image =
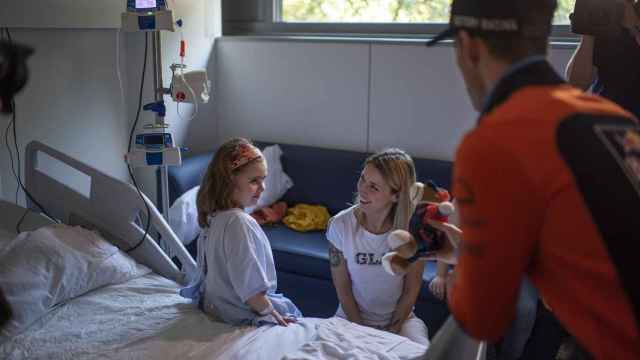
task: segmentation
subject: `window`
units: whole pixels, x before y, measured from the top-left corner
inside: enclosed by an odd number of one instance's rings
[[[223,20],[223,35],[320,35],[352,37],[409,37],[424,39],[425,36],[442,31],[449,20],[449,9],[452,0],[222,0]],[[554,21],[554,37],[559,38],[576,38],[569,30],[569,15],[573,10],[576,0],[558,0],[558,8]]]
[[[337,23],[447,23],[449,19],[449,8],[452,0],[278,0],[279,12],[281,18],[276,20],[284,22]],[[558,9],[553,23],[560,25],[569,23],[569,16],[575,4],[575,0],[558,0]]]

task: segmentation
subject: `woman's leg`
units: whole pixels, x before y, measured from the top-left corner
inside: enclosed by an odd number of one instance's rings
[[[424,322],[413,314],[404,322],[400,331],[399,335],[406,337],[415,342],[425,346],[429,346],[428,330]]]
[[[506,333],[499,347],[499,360],[512,360],[520,358],[523,352],[525,346],[531,334],[535,322],[537,309],[538,298],[538,294],[532,283],[526,278],[524,278],[521,286],[516,309],[517,313],[515,318],[509,329]]]

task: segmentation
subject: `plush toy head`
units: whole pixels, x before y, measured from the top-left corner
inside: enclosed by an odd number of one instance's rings
[[[392,275],[405,275],[410,265],[422,256],[440,249],[447,240],[446,235],[428,224],[428,220],[447,222],[449,217],[455,210],[454,205],[449,201],[451,197],[447,191],[430,182],[427,186],[417,182],[412,191],[412,197],[417,205],[409,226],[409,231],[401,230],[392,231],[387,240],[392,251],[383,256],[382,261],[385,270]]]

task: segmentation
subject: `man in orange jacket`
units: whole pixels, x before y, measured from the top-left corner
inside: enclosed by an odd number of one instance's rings
[[[449,225],[434,224],[448,233],[451,243],[460,247],[455,258],[450,247],[429,258],[457,263],[456,276],[451,286],[449,304],[453,315],[467,333],[477,339],[496,341],[502,336],[513,316],[519,287],[524,274],[528,276],[555,315],[586,351],[598,359],[640,359],[640,289],[634,275],[640,273],[634,243],[640,240],[640,135],[637,122],[631,114],[609,101],[583,92],[565,83],[546,60],[551,23],[556,6],[556,0],[453,0],[450,27],[431,41],[432,45],[448,37],[455,37],[456,58],[474,107],[482,112],[477,127],[466,135],[456,154],[453,191],[459,205],[461,230]]]

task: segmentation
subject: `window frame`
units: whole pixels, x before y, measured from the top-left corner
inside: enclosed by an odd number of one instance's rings
[[[339,38],[366,38],[373,39],[378,38],[427,39],[446,29],[448,23],[362,23],[300,22],[282,22],[281,6],[282,0],[263,0],[253,4],[259,8],[255,9],[257,16],[242,20],[227,21],[223,17],[223,35],[229,35],[278,37],[276,36],[295,37],[305,36],[314,37]],[[571,33],[570,25],[564,24],[554,25],[551,37],[554,42],[574,42],[578,40],[578,35]]]

